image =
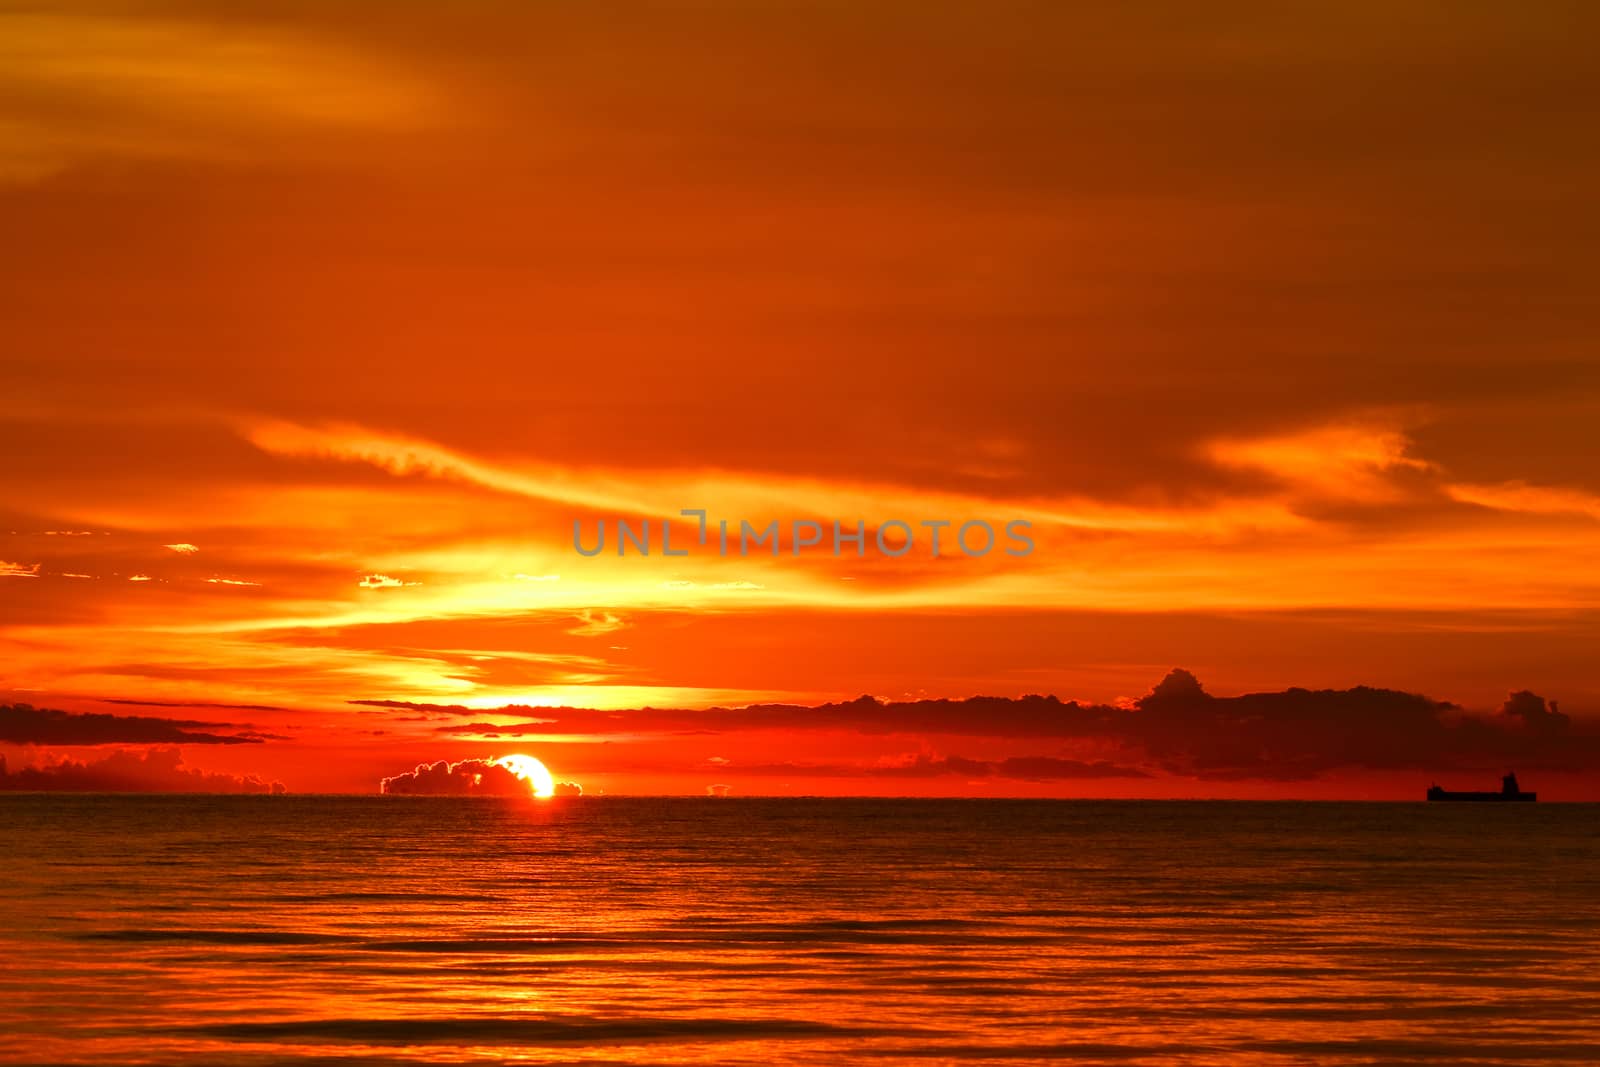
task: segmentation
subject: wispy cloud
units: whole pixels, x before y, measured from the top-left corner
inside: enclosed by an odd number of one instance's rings
[[[610,612],[586,609],[578,614],[578,625],[567,630],[569,634],[586,637],[597,636],[617,631],[626,627],[628,622],[620,615]]]
[[[226,723],[89,713],[79,714],[24,705],[0,705],[0,742],[15,744],[61,745],[96,745],[112,743],[177,743],[219,745],[253,744],[262,742],[264,735],[253,731],[242,731]]]
[[[77,162],[99,158],[232,160],[253,158],[263,135],[304,128],[329,132],[412,128],[439,115],[436,91],[370,55],[268,25],[98,13],[65,13],[42,9],[0,12],[0,92],[15,104],[0,128],[0,179],[38,179]]]
[[[1427,473],[1437,470],[1435,465],[1411,454],[1411,441],[1394,420],[1368,418],[1311,427],[1287,434],[1252,438],[1223,438],[1208,442],[1204,454],[1220,465],[1257,471],[1275,478],[1291,489],[1329,498],[1374,502],[1398,500],[1407,494],[1392,479],[1399,472]]]
[[[1541,515],[1574,515],[1600,519],[1600,495],[1577,489],[1532,485],[1522,482],[1509,482],[1497,484],[1450,484],[1446,490],[1454,500],[1502,511]]]

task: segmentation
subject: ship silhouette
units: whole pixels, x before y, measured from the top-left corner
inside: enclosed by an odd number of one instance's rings
[[[1536,792],[1525,792],[1520,790],[1515,773],[1506,773],[1502,780],[1502,788],[1499,792],[1477,791],[1448,791],[1433,783],[1427,793],[1427,801],[1486,801],[1490,802],[1511,801],[1531,802],[1537,799]]]

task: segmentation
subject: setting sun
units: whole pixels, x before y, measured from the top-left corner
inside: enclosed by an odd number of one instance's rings
[[[495,760],[495,764],[505,767],[518,777],[528,782],[534,795],[540,797],[552,797],[555,791],[555,782],[549,770],[541,761],[533,757],[521,754],[511,754]]]

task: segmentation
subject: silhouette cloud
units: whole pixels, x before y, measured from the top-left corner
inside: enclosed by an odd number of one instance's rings
[[[217,793],[284,793],[283,783],[266,781],[258,777],[209,772],[183,765],[180,751],[174,747],[141,752],[118,750],[96,761],[65,760],[54,764],[25,767],[9,772],[4,756],[0,756],[0,791],[148,792]]]
[[[1398,770],[1495,768],[1507,762],[1564,770],[1600,766],[1600,736],[1567,734],[1568,719],[1530,693],[1513,694],[1502,714],[1492,719],[1468,714],[1456,705],[1415,694],[1360,686],[1351,689],[1311,691],[1299,688],[1231,697],[1212,697],[1187,671],[1174,671],[1146,696],[1122,725],[1151,759],[1167,770],[1208,778],[1306,779],[1339,767]],[[1505,728],[1507,722],[1525,721],[1531,729],[1520,731]]]
[[[1500,715],[1508,720],[1519,721],[1529,730],[1542,735],[1565,734],[1571,727],[1571,718],[1559,711],[1554,700],[1547,703],[1544,698],[1526,690],[1510,693],[1500,710]]]
[[[1143,770],[1102,761],[1088,762],[1044,756],[1022,756],[993,761],[977,760],[956,756],[938,757],[920,754],[889,762],[812,764],[790,762],[729,766],[728,770],[746,775],[781,776],[896,778],[934,778],[948,776],[975,778],[997,777],[1028,781],[1055,781],[1081,779],[1148,778],[1149,774]]]
[[[16,704],[0,706],[0,742],[65,746],[112,744],[167,743],[198,744],[254,744],[284,738],[254,731],[227,733],[210,732],[216,729],[239,730],[232,724],[226,723],[93,713],[80,714]]]
[[[524,715],[524,721],[506,724],[476,721],[440,726],[436,733],[506,738],[529,735],[599,736],[650,733],[677,734],[716,734],[758,730],[837,730],[880,735],[911,733],[1024,738],[1094,737],[1108,732],[1108,721],[1127,714],[1125,708],[1062,702],[1053,696],[1027,696],[1017,699],[980,696],[965,699],[886,703],[865,695],[852,701],[814,706],[771,704],[738,708],[684,709],[645,708],[622,711],[574,708],[532,708],[511,704],[492,713]],[[360,705],[467,716],[486,715],[483,709],[389,701],[353,701]]]
[[[483,759],[468,759],[453,764],[443,760],[430,764],[419,764],[413,771],[382,779],[380,791],[385,794],[408,795],[487,795],[528,796],[531,792],[530,783],[502,765]]]
[[[1049,742],[1047,754],[1020,753],[1008,760],[972,761],[953,756],[872,769],[873,775],[990,775],[1039,780],[1140,775],[1155,771],[1206,779],[1306,780],[1340,768],[1431,771],[1481,769],[1512,765],[1561,770],[1600,769],[1600,729],[1576,722],[1538,695],[1525,691],[1511,694],[1498,714],[1473,714],[1452,703],[1402,691],[1361,686],[1342,690],[1290,689],[1228,697],[1212,696],[1192,672],[1176,668],[1130,706],[1063,702],[1052,696],[883,702],[870,697],[812,707],[771,704],[740,708],[607,710],[508,706],[494,713],[460,707],[377,701],[354,703],[477,718],[436,727],[442,735],[509,738],[530,735],[600,738],[803,731]],[[842,765],[809,769],[810,774],[870,772]],[[773,773],[807,773],[807,768],[775,763]],[[521,716],[515,723],[485,721],[489,714]]]

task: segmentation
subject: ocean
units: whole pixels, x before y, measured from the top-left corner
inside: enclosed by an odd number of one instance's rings
[[[1053,1060],[1125,1064],[1600,1064],[1600,806],[602,797],[527,800],[415,797],[32,795],[1,795],[0,1063],[264,1064],[421,1063],[767,1064],[1018,1063]]]

